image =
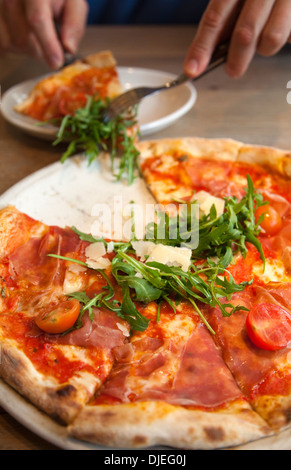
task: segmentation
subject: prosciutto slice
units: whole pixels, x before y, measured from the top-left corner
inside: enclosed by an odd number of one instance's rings
[[[223,362],[222,358],[209,333],[203,325],[195,322],[191,333],[187,338],[177,335],[175,345],[164,335],[154,336],[153,332],[147,331],[142,338],[131,341],[131,349],[127,363],[124,356],[114,367],[109,378],[101,390],[96,402],[117,401],[126,403],[137,400],[163,400],[171,404],[206,408],[219,406],[229,401],[242,397],[242,393],[236,385],[230,372]]]
[[[66,344],[84,347],[88,347],[93,346],[100,349],[113,350],[113,349],[123,345],[127,339],[127,337],[124,333],[129,330],[127,322],[117,317],[115,313],[105,309],[100,309],[94,308],[94,317],[93,322],[86,313],[82,319],[83,323],[82,328],[76,329],[65,335],[46,335],[46,341],[53,342],[60,344]]]
[[[64,262],[56,258],[52,259],[47,255],[51,254],[55,254],[64,256],[68,253],[75,252],[80,252],[82,247],[82,243],[77,235],[71,229],[59,229],[52,226],[49,231],[42,237],[31,238],[28,242],[18,247],[9,258],[9,270],[12,277],[17,277],[18,280],[25,280],[26,283],[42,287],[50,287],[60,285],[64,282],[65,268]]]
[[[230,317],[223,318],[220,310],[216,308],[208,310],[207,317],[216,334],[215,338],[222,352],[224,360],[228,366],[244,394],[250,398],[263,383],[268,381],[270,377],[280,369],[282,364],[288,364],[288,355],[291,350],[288,347],[278,351],[266,351],[255,346],[248,337],[245,327],[247,312],[242,310],[237,312]],[[271,303],[279,305],[286,309],[291,313],[291,283],[270,283],[269,285],[263,286],[254,286],[247,288],[242,293],[234,294],[231,302],[235,305],[241,305],[249,308],[253,305],[264,303]],[[287,383],[286,386],[290,388],[291,384]]]

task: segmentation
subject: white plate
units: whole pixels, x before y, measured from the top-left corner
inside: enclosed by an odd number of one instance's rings
[[[57,162],[46,167],[25,178],[7,191],[0,198],[0,209],[8,205],[13,205],[19,210],[26,213],[32,217],[49,225],[70,226],[75,226],[80,230],[86,232],[94,231],[97,236],[96,223],[97,213],[100,208],[105,217],[109,214],[117,213],[121,206],[125,215],[129,213],[128,208],[132,206],[132,200],[143,211],[147,204],[154,204],[154,199],[147,189],[143,180],[137,176],[132,185],[117,182],[112,175],[110,169],[110,162],[100,158],[89,165],[87,159],[81,155],[67,160],[64,164]],[[112,226],[114,229],[114,221],[112,221]]]
[[[58,225],[62,227],[73,225],[85,232],[90,232],[95,220],[94,212],[97,204],[109,204],[110,208],[114,208],[114,204],[122,204],[124,208],[133,201],[145,210],[147,204],[154,204],[153,198],[147,189],[143,180],[138,177],[131,186],[115,182],[107,168],[107,163],[101,160],[95,161],[88,167],[87,160],[83,157],[74,157],[62,164],[58,162],[48,166],[29,176],[15,185],[0,197],[0,209],[10,204],[29,215],[50,225]],[[108,448],[93,445],[70,438],[67,434],[66,429],[55,422],[28,402],[0,379],[0,405],[4,409],[29,430],[54,445],[67,450],[111,450]],[[291,450],[291,429],[276,435],[234,448],[240,450]],[[155,449],[163,449],[163,447],[155,447]]]
[[[195,87],[190,83],[186,83],[174,89],[150,96],[143,100],[139,106],[138,117],[141,131],[141,135],[148,135],[158,131],[170,125],[190,110],[193,106],[196,100],[197,94]],[[49,140],[55,139],[57,131],[56,127],[49,125],[37,125],[37,121],[14,111],[14,106],[24,100],[36,84],[42,77],[23,82],[9,89],[3,96],[1,106],[2,115],[9,123],[34,136]],[[121,83],[125,90],[141,86],[159,86],[177,77],[169,73],[149,69],[137,68],[118,67],[118,71]]]

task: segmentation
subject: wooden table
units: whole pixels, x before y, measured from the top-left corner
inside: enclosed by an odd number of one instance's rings
[[[287,46],[279,55],[269,59],[257,57],[244,77],[238,80],[230,80],[221,69],[216,71],[197,82],[198,98],[195,106],[190,112],[168,128],[152,136],[155,138],[189,136],[211,137],[228,137],[255,144],[267,145],[291,149],[291,105],[287,103],[287,84],[291,79],[291,47]],[[112,49],[120,66],[135,66],[167,71],[176,74],[181,72],[184,56],[194,34],[194,27],[156,27],[114,27],[104,27],[88,28],[81,47],[81,54],[88,54],[104,49]],[[60,150],[52,147],[49,143],[26,135],[5,122],[0,115],[0,194],[26,176],[49,164],[59,160]],[[55,449],[55,447],[28,431],[0,408],[0,449],[21,449],[34,450]],[[49,71],[46,66],[23,57],[6,57],[0,59],[0,80],[2,93],[12,86],[24,80],[42,75]]]

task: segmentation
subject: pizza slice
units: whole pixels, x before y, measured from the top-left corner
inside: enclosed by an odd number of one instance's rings
[[[84,242],[70,229],[61,229],[57,227],[49,227],[28,217],[12,207],[8,207],[0,212],[0,236],[1,246],[0,271],[1,275],[0,320],[0,343],[1,351],[0,374],[9,384],[43,411],[66,423],[71,421],[109,375],[114,361],[112,349],[127,342],[129,334],[129,324],[116,316],[114,312],[104,308],[93,307],[94,321],[88,319],[88,309],[83,316],[82,322],[75,330],[70,330],[79,317],[81,305],[79,301],[68,296],[74,291],[82,290],[92,297],[103,291],[106,281],[100,273],[76,263],[50,257],[49,255],[68,256],[78,260],[86,260],[86,248],[88,243]]]
[[[122,87],[117,72],[115,59],[110,51],[102,51],[76,62],[45,78],[38,82],[25,100],[14,107],[16,111],[39,121],[48,121],[68,115],[73,114],[76,110],[85,106],[89,95],[104,100],[107,98],[111,99],[122,93]]]
[[[198,201],[200,210],[200,216],[209,217],[210,209],[214,207],[218,217],[223,214],[226,199],[235,197],[238,201],[242,200],[250,176],[262,203],[260,207],[253,206],[260,231],[257,238],[263,254],[263,259],[250,238],[246,244],[247,251],[236,253],[227,270],[236,282],[252,282],[243,291],[234,294],[231,301],[232,305],[237,306],[237,311],[230,315],[216,307],[202,306],[202,310],[215,332],[215,341],[222,353],[224,360],[240,388],[253,408],[276,430],[290,425],[290,400],[291,384],[290,351],[288,337],[290,341],[291,297],[290,247],[291,227],[291,204],[290,191],[291,159],[289,153],[278,149],[249,146],[230,140],[184,139],[169,140],[140,143],[141,156],[140,161],[141,170],[149,188],[158,202],[163,203],[165,208],[174,201],[185,202]],[[222,298],[220,302],[227,304],[228,298]]]

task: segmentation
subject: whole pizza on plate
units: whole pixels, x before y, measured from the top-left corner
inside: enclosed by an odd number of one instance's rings
[[[165,237],[159,237],[160,220],[153,222],[144,240],[121,241],[97,239],[74,228],[48,226],[11,207],[5,207],[0,214],[0,341],[1,353],[0,374],[3,379],[36,406],[66,426],[69,436],[110,447],[133,448],[163,445],[186,449],[212,449],[235,446],[280,432],[290,425],[291,385],[291,194],[290,190],[291,158],[287,151],[246,145],[232,140],[187,138],[142,142],[138,143],[140,171],[149,189],[165,212]],[[193,234],[188,223],[190,209],[198,203],[199,241],[193,246],[189,242]],[[187,207],[186,213],[167,213],[167,207]],[[179,219],[180,225],[174,236],[170,236],[171,229]]]

